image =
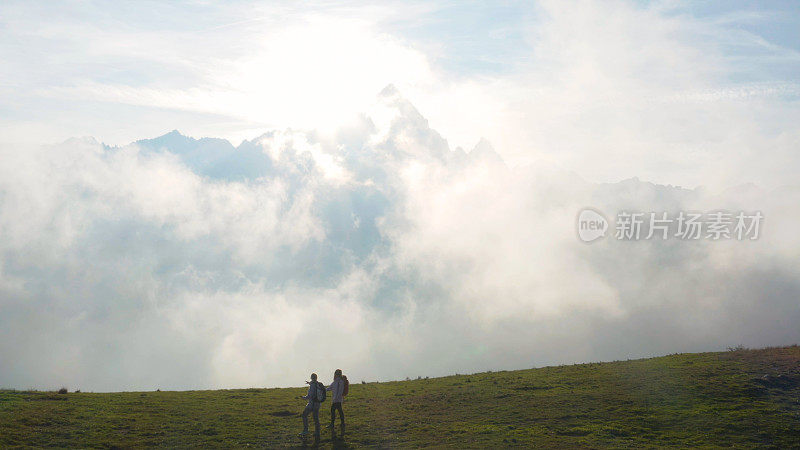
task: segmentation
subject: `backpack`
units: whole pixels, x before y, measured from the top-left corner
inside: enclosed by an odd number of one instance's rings
[[[342,395],[345,396],[348,394],[349,390],[349,382],[346,376],[342,375],[342,379],[344,383],[343,391]]]
[[[326,398],[327,394],[327,393],[326,389],[323,383],[319,382],[317,382],[316,391],[316,401],[320,403],[324,402]]]

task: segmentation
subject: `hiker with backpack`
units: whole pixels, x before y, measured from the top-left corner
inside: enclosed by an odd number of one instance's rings
[[[341,369],[336,369],[334,375],[334,380],[327,388],[328,391],[332,391],[331,418],[330,423],[326,428],[330,428],[332,433],[335,434],[335,430],[334,426],[335,422],[335,414],[338,409],[341,425],[341,434],[343,437],[345,430],[345,421],[342,406],[343,397],[346,396],[349,390],[349,383],[346,376],[343,376]]]
[[[308,434],[308,414],[312,412],[315,425],[315,440],[319,442],[320,434],[319,409],[321,404],[326,398],[326,388],[322,383],[317,381],[317,373],[311,373],[311,381],[305,381],[309,386],[307,395],[298,398],[309,400],[302,414],[303,424],[303,432],[299,435],[305,438]]]

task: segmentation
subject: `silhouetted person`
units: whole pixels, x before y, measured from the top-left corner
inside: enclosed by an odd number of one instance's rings
[[[335,422],[335,414],[338,409],[341,425],[341,434],[344,435],[345,429],[345,420],[343,412],[342,405],[344,394],[345,382],[343,378],[341,369],[336,369],[333,382],[327,387],[327,390],[332,392],[331,416],[330,423],[327,427],[331,429],[332,434],[335,434],[335,430],[334,426]]]
[[[320,404],[317,389],[324,389],[317,381],[317,373],[311,373],[311,381],[306,381],[309,386],[307,395],[300,398],[309,400],[302,414],[303,424],[303,431],[300,435],[304,437],[308,435],[308,414],[312,412],[315,425],[315,440],[319,441],[320,435],[320,429],[319,414]]]

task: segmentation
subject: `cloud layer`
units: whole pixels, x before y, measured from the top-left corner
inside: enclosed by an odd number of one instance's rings
[[[220,139],[191,139],[176,132],[122,147],[108,147],[88,138],[46,147],[3,146],[0,178],[0,385],[15,388],[68,386],[88,390],[174,389],[298,385],[312,370],[325,374],[340,366],[356,380],[392,379],[720,348],[740,344],[753,346],[787,344],[800,341],[798,297],[800,290],[798,188],[763,190],[750,184],[721,192],[656,185],[634,179],[608,184],[590,183],[570,172],[543,163],[509,168],[485,140],[469,152],[453,148],[394,87],[387,87],[369,113],[332,134],[278,129],[235,147]],[[617,241],[610,238],[588,246],[575,237],[575,214],[586,205],[605,211],[761,210],[766,218],[761,240],[743,242]]]

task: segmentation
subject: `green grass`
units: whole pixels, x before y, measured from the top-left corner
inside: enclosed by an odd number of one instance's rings
[[[332,440],[324,432],[321,447],[396,447],[419,446],[489,447],[502,446],[591,447],[737,446],[800,447],[800,347],[675,355],[639,360],[551,367],[385,383],[353,384],[344,405],[348,421],[347,438]],[[168,447],[268,447],[299,446],[301,400],[294,399],[306,390],[301,388],[171,392],[67,393],[0,391],[0,446],[113,447],[163,446]],[[323,423],[329,419],[329,400],[320,411]]]

